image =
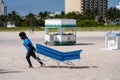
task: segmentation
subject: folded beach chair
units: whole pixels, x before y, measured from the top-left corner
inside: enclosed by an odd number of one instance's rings
[[[80,54],[82,51],[83,50],[78,50],[67,52],[62,52],[51,48],[40,44],[36,44],[36,52],[39,54],[41,54],[48,57],[53,59],[57,61],[59,67],[59,62],[63,62],[69,65],[75,65],[70,61],[73,60],[80,59]]]

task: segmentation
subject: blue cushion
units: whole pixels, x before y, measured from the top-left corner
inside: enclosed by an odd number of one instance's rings
[[[78,50],[67,52],[62,52],[48,47],[40,44],[36,44],[36,52],[43,55],[47,56],[60,61],[72,60],[76,59],[80,59],[80,54],[82,51],[83,50]]]

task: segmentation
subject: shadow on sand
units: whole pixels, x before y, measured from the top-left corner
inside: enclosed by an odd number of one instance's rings
[[[84,69],[95,68],[99,68],[96,66],[46,66],[43,68],[63,68],[76,69]]]
[[[77,43],[74,45],[96,45],[93,43]]]
[[[96,45],[93,43],[75,43],[77,44],[69,45],[70,44],[66,45],[67,44],[63,45],[65,44],[61,45],[49,45],[52,46],[72,46],[81,45],[85,46],[90,45]],[[46,44],[46,46],[47,46],[47,45]]]
[[[14,71],[7,69],[0,69],[0,74],[4,74],[11,73],[21,73],[23,71]]]

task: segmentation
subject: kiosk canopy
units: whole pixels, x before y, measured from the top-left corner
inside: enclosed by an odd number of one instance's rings
[[[63,28],[61,27],[66,28],[71,28],[76,27],[76,20],[74,19],[46,19],[45,22],[45,27],[48,28],[61,28],[59,27]]]

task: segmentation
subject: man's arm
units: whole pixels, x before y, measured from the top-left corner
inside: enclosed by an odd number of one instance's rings
[[[33,45],[29,44],[27,45],[31,48],[29,49],[35,51],[35,47]]]

